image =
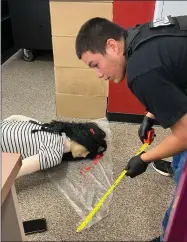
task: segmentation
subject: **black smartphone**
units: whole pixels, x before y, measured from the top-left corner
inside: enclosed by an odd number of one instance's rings
[[[46,219],[44,218],[40,218],[42,219],[39,219],[24,221],[23,224],[24,231],[26,235],[29,234],[43,232],[47,230],[47,228]]]

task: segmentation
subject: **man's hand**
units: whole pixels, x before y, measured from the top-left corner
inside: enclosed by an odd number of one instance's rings
[[[147,168],[149,163],[143,161],[141,158],[142,152],[141,154],[133,157],[129,160],[128,164],[125,169],[127,172],[126,171],[126,176],[131,176],[129,177],[133,178],[145,172]]]
[[[154,119],[149,117],[149,116],[146,115],[143,120],[142,124],[141,124],[139,129],[138,132],[139,137],[142,142],[143,143],[144,143],[144,139],[147,139],[147,136],[148,130],[149,132],[154,124]]]
[[[187,150],[187,114],[185,114],[181,119],[174,124],[171,128],[172,133],[164,139],[161,143],[145,153],[141,156],[144,161],[147,162],[164,159],[175,155],[186,150]]]

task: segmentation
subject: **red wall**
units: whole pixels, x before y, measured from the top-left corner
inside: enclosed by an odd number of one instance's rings
[[[143,23],[147,21],[152,20],[154,15],[155,1],[126,1],[120,0],[122,1],[113,1],[113,21],[118,24],[125,28],[137,25],[135,24]],[[114,113],[137,114],[145,114],[145,109],[144,107],[131,92],[127,87],[126,78],[119,84],[116,84],[110,81],[109,87],[108,110],[108,112]]]

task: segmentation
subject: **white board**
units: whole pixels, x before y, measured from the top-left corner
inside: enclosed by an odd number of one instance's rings
[[[187,1],[164,1],[163,9],[162,13],[162,17],[170,15],[173,16],[187,15]]]

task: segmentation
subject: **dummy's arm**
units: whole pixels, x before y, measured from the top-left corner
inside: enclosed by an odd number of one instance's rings
[[[36,121],[38,120],[28,117],[27,117],[23,115],[11,115],[11,116],[5,119],[5,120],[9,121],[13,120],[20,121],[30,121],[31,120]]]
[[[37,154],[38,155],[31,156],[22,160],[22,165],[20,170],[16,178],[26,175],[33,173],[40,170],[39,155]]]

